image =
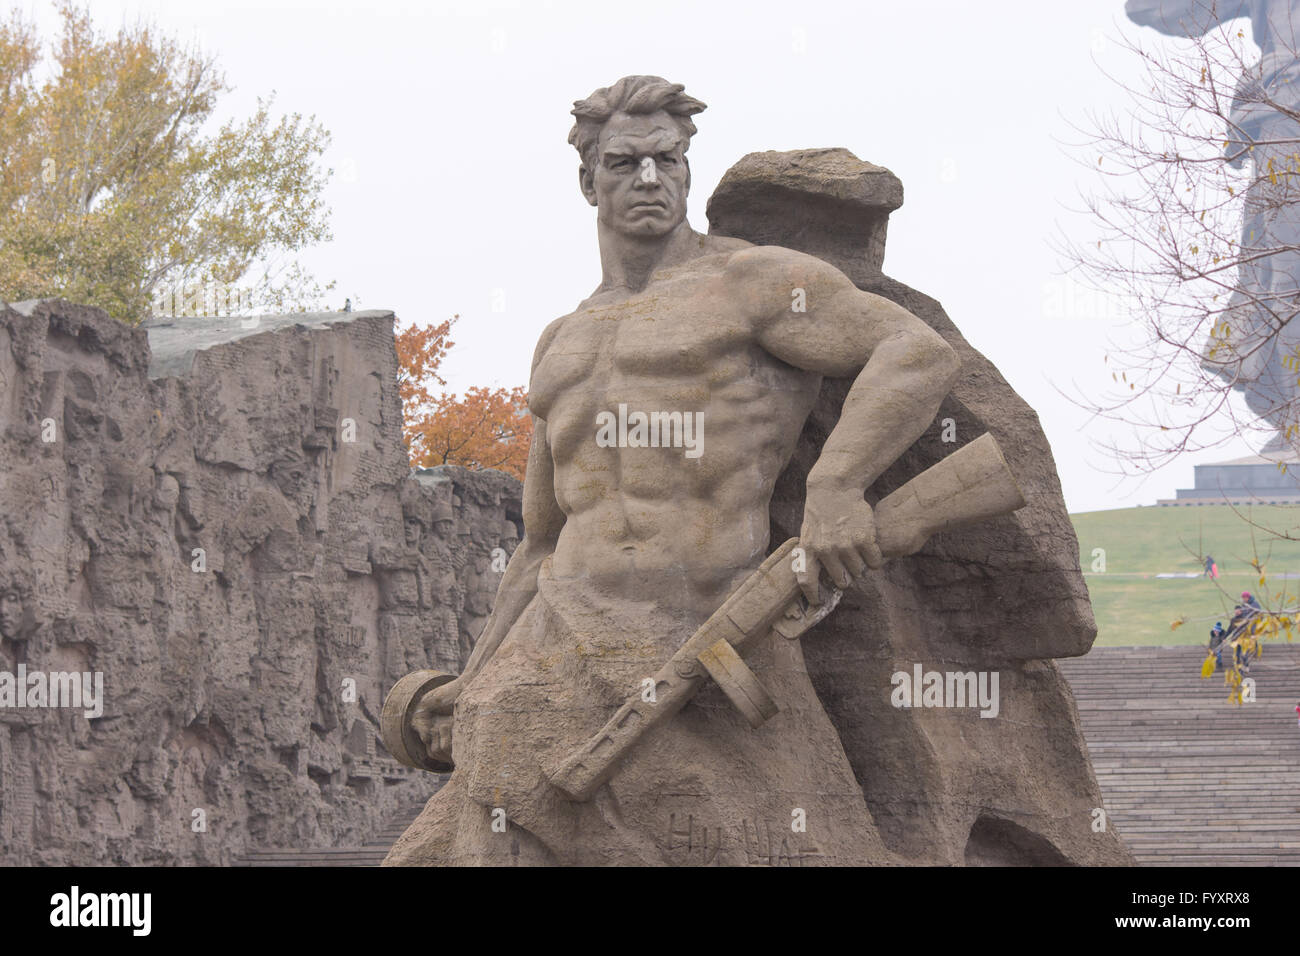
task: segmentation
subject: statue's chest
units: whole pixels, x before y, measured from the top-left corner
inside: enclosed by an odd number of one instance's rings
[[[652,285],[646,292],[613,305],[588,308],[565,318],[534,372],[531,392],[534,411],[545,417],[542,408],[551,405],[566,392],[576,388],[587,393],[623,383],[644,383],[652,379],[664,384],[715,381],[728,377],[731,367],[742,368],[749,365],[753,334],[738,308],[711,294],[708,284],[681,282]]]

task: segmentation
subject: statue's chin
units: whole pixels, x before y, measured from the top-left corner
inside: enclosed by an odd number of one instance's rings
[[[665,237],[671,233],[678,224],[660,221],[645,221],[628,226],[623,230],[624,234],[636,238],[654,238]]]

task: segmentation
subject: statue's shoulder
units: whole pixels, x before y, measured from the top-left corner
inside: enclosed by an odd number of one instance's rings
[[[801,266],[805,268],[835,268],[824,260],[797,250],[777,245],[756,245],[747,242],[743,247],[735,249],[730,256],[731,262],[739,265],[752,263],[770,266],[776,264],[789,264]]]
[[[744,272],[752,269],[769,270],[777,266],[796,268],[804,271],[833,270],[833,266],[818,258],[796,250],[776,245],[758,245],[739,238],[700,234],[700,255],[694,262],[706,270],[722,269],[731,272]]]
[[[800,251],[776,245],[746,245],[729,253],[725,265],[727,279],[745,285],[756,283],[785,285],[790,284],[815,283],[819,280],[847,280],[839,270],[824,260]]]
[[[553,320],[546,326],[539,337],[535,350],[531,368],[532,372],[536,372],[537,367],[545,355],[550,345],[563,326],[565,322],[573,313]]]
[[[749,241],[738,238],[705,234],[700,234],[700,249],[706,255],[729,254],[754,247]]]

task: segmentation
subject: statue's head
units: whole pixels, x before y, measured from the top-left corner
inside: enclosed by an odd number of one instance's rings
[[[455,518],[453,510],[449,505],[440,502],[435,506],[432,518],[432,528],[437,538],[447,543],[453,535],[455,527]]]
[[[309,484],[311,467],[304,457],[293,451],[282,455],[273,462],[269,470],[269,474],[272,480],[285,497],[298,502],[310,504],[311,490]]]
[[[690,117],[706,108],[705,104],[685,94],[682,84],[672,84],[658,76],[626,76],[610,87],[598,89],[588,99],[576,101],[572,113],[577,119],[567,141],[580,152],[580,188],[590,204],[598,208],[598,219],[607,228],[624,235],[649,238],[667,235],[684,220],[691,175],[685,154],[696,128]]]
[[[419,547],[423,531],[423,523],[417,514],[408,511],[404,516],[404,540],[408,547]]]
[[[512,520],[508,519],[502,522],[499,538],[499,546],[503,548],[508,554],[512,554],[517,546],[519,541],[518,528]]]
[[[9,581],[0,582],[0,636],[11,639],[18,639],[22,628],[24,612],[24,607],[21,593],[16,583]]]

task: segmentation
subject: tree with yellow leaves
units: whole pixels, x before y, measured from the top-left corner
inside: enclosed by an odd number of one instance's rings
[[[287,257],[307,246],[331,238],[321,192],[329,174],[316,163],[330,139],[324,128],[295,114],[274,120],[269,100],[260,100],[253,116],[203,133],[226,86],[211,57],[183,48],[148,25],[123,26],[114,36],[97,33],[88,12],[67,1],[61,5],[62,31],[46,58],[34,29],[17,11],[0,24],[0,300],[58,296],[98,306],[132,324],[155,312],[202,314],[317,309],[323,288]]]
[[[1237,514],[1251,526],[1254,555],[1248,563],[1258,579],[1254,591],[1244,593],[1235,610],[1241,617],[1235,616],[1223,643],[1216,648],[1211,646],[1201,668],[1201,677],[1206,680],[1217,671],[1221,657],[1225,684],[1229,690],[1229,702],[1242,704],[1249,662],[1259,659],[1263,652],[1263,642],[1284,637],[1289,642],[1293,640],[1295,630],[1300,628],[1300,609],[1296,603],[1296,596],[1289,593],[1285,574],[1280,589],[1274,589],[1270,583],[1266,568],[1266,558],[1261,558],[1254,533],[1257,528],[1274,538],[1290,537],[1261,526],[1249,516]],[[1213,583],[1221,594],[1225,608],[1235,600],[1220,580]],[[1173,622],[1172,629],[1176,629],[1188,620],[1184,617]]]

